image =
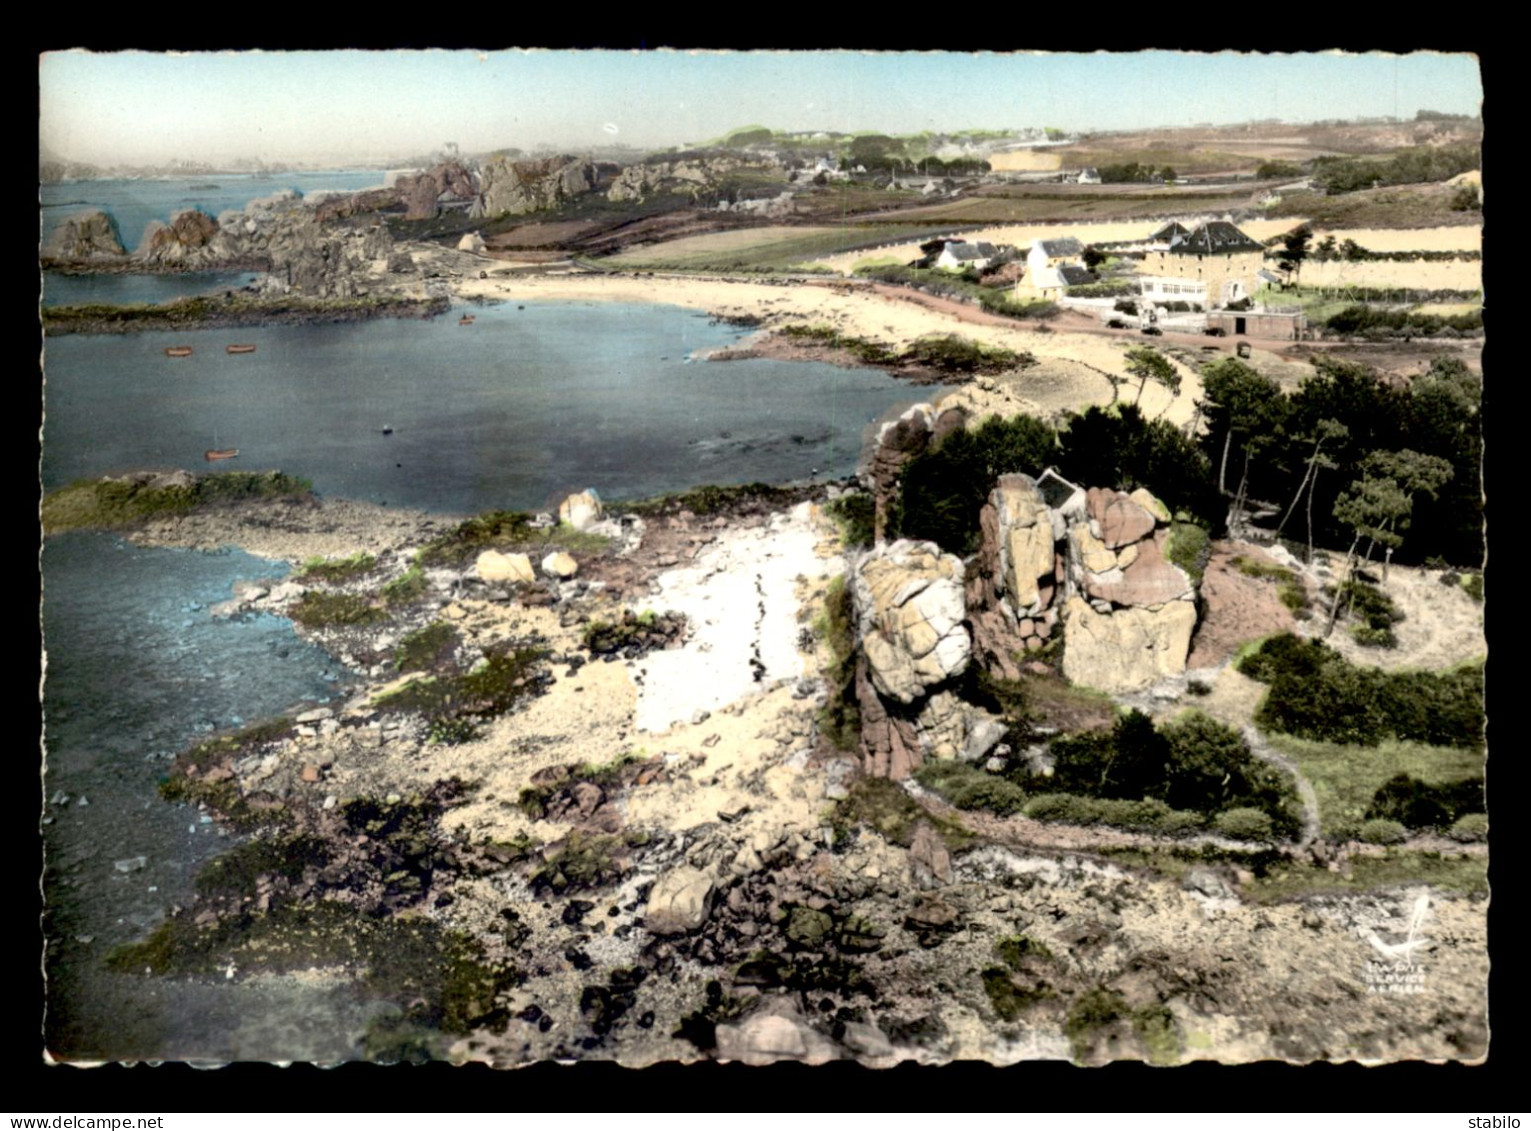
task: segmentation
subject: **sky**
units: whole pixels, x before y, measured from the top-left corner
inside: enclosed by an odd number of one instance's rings
[[[1204,54],[1161,52],[1070,54],[604,51],[450,51],[215,52],[210,54],[48,52],[40,56],[40,140],[52,156],[99,164],[254,158],[270,161],[350,160],[429,153],[453,141],[465,152],[549,146],[570,149],[616,144],[655,148],[705,141],[747,124],[781,129],[886,132],[1047,126],[1070,130],[1114,130],[1279,118],[1290,121],[1389,116],[1412,118],[1418,109],[1477,114],[1483,96],[1478,61],[1467,54]]]

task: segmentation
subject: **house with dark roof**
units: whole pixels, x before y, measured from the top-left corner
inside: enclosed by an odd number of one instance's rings
[[[1096,282],[1096,277],[1087,269],[1079,265],[1070,265],[1066,264],[1057,268],[1058,273],[1065,288],[1075,286],[1087,285]]]
[[[1190,234],[1190,230],[1177,221],[1171,221],[1150,235],[1147,242],[1150,250],[1166,250],[1179,240],[1184,238]]]
[[[999,256],[999,251],[993,244],[986,242],[949,241],[934,260],[934,266],[950,270],[962,270],[970,267],[979,271],[987,269]]]
[[[1223,306],[1250,296],[1258,285],[1258,273],[1264,266],[1264,247],[1228,221],[1209,221],[1182,235],[1171,234],[1170,245],[1147,251],[1140,272],[1145,275],[1196,281],[1204,284],[1209,306]],[[1167,231],[1170,226],[1165,227],[1156,236]]]
[[[1263,255],[1264,246],[1247,235],[1228,221],[1211,221],[1201,225],[1172,244],[1170,251],[1178,255],[1225,255],[1255,252]]]

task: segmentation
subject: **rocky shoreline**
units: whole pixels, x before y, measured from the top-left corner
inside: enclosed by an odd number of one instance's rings
[[[776,330],[765,330],[752,335],[740,344],[702,352],[696,355],[699,360],[718,362],[759,358],[799,362],[819,362],[852,369],[874,369],[915,386],[947,385],[961,384],[972,379],[971,375],[947,373],[927,366],[870,362],[859,356],[852,349],[804,342]],[[728,319],[713,315],[723,321]]]
[[[915,1062],[1145,1059],[1153,1061],[1472,1059],[1482,1054],[1483,902],[1436,890],[1431,932],[1456,941],[1430,958],[1430,997],[1365,992],[1366,936],[1400,929],[1416,890],[1399,887],[1271,901],[1250,872],[1271,865],[1264,850],[986,816],[890,778],[877,750],[838,747],[826,727],[839,646],[821,616],[848,575],[877,624],[901,619],[873,611],[909,566],[895,553],[883,567],[847,547],[831,518],[848,487],[833,484],[800,498],[703,491],[629,509],[574,495],[558,514],[492,523],[329,500],[260,501],[153,520],[130,535],[144,544],[243,548],[300,566],[285,582],[240,583],[212,616],[284,615],[353,671],[362,684],[344,703],[296,712],[182,751],[163,793],[250,834],[148,938],[115,956],[119,966],[170,977],[209,977],[235,957],[242,977],[319,967],[345,970],[402,1008],[367,1031],[363,1054],[377,1060],[441,1058],[511,1067],[551,1059],[609,1059],[631,1067],[671,1060]],[[1152,550],[1125,503],[1114,502],[1106,540]],[[905,689],[885,647],[870,646],[878,697]],[[1023,484],[1009,483],[998,510],[1004,524],[1025,512]],[[915,664],[905,675],[940,682],[945,671]]]
[[[48,337],[75,334],[109,334],[280,325],[297,325],[357,322],[380,318],[430,319],[448,313],[452,303],[445,297],[418,298],[397,296],[352,299],[303,299],[292,297],[238,300],[236,304],[217,299],[184,299],[157,306],[59,306],[42,308],[43,331]]]

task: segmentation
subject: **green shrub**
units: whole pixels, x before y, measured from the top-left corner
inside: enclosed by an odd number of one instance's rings
[[[1389,736],[1433,745],[1478,747],[1483,739],[1483,670],[1481,662],[1445,672],[1391,672],[1353,666],[1320,641],[1302,641],[1288,633],[1270,638],[1238,663],[1238,671],[1271,685],[1254,718],[1260,727],[1318,741],[1374,746]]]
[[[1375,628],[1368,625],[1358,624],[1351,626],[1350,633],[1353,639],[1360,645],[1371,647],[1394,648],[1397,644],[1397,639],[1391,628]]]
[[[1376,790],[1364,814],[1364,818],[1394,820],[1411,829],[1434,828],[1444,829],[1452,825],[1459,817],[1482,812],[1484,807],[1484,780],[1476,776],[1443,783],[1431,784],[1406,772],[1399,772]]]
[[[1055,991],[1045,985],[1029,987],[1018,985],[1016,980],[1009,971],[1002,967],[995,966],[984,969],[980,975],[990,1004],[1002,1021],[1011,1022],[1018,1020],[1027,1009],[1041,1001],[1055,996]]]
[[[1488,816],[1482,813],[1472,813],[1459,818],[1448,831],[1448,835],[1455,840],[1463,842],[1481,842],[1487,839],[1488,829]]]
[[[1372,844],[1391,845],[1402,843],[1407,837],[1407,830],[1402,824],[1396,821],[1380,819],[1366,821],[1361,827],[1359,836],[1362,841]]]
[[[857,549],[870,547],[874,541],[875,505],[872,495],[862,492],[844,495],[828,503],[825,510],[837,525],[843,542],[847,549]]]
[[[1024,935],[1017,935],[1002,939],[995,945],[995,951],[1010,969],[1019,972],[1023,970],[1026,959],[1032,958],[1050,961],[1054,958],[1053,952],[1043,943]]]
[[[1005,817],[1020,811],[1028,798],[1025,791],[1013,783],[962,761],[952,760],[932,760],[923,764],[915,773],[916,781],[934,791],[958,808],[967,810],[984,809]]]
[[[1194,523],[1175,521],[1171,525],[1164,549],[1165,559],[1184,570],[1195,584],[1201,583],[1210,554],[1210,536],[1205,528]]]
[[[1467,573],[1462,576],[1461,583],[1463,589],[1474,602],[1482,603],[1484,599],[1484,588],[1483,575],[1479,573]]]
[[[1216,830],[1226,836],[1242,840],[1264,841],[1272,839],[1272,823],[1269,815],[1260,810],[1249,808],[1234,808],[1217,814],[1213,823]]]
[[[1090,825],[1101,824],[1130,829],[1171,834],[1197,829],[1204,825],[1204,819],[1199,814],[1173,810],[1163,802],[1155,799],[1134,800],[1093,797],[1074,794],[1048,793],[1033,796],[1022,808],[1024,816],[1036,820]]]

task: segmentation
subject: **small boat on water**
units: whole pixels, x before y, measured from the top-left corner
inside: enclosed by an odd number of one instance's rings
[[[253,344],[230,344],[225,347],[228,354],[246,354],[256,352],[257,347]]]
[[[186,346],[177,346],[175,347],[167,347],[164,352],[168,356],[177,358],[191,356],[193,352],[192,347]]]
[[[381,428],[381,434],[386,436],[392,434],[394,430],[391,425],[386,425]]]
[[[463,326],[472,325],[475,320],[475,316],[470,314],[465,314],[460,319],[458,325]]]
[[[229,449],[210,449],[205,452],[205,460],[209,462],[230,459],[237,457],[240,452],[236,447]]]

